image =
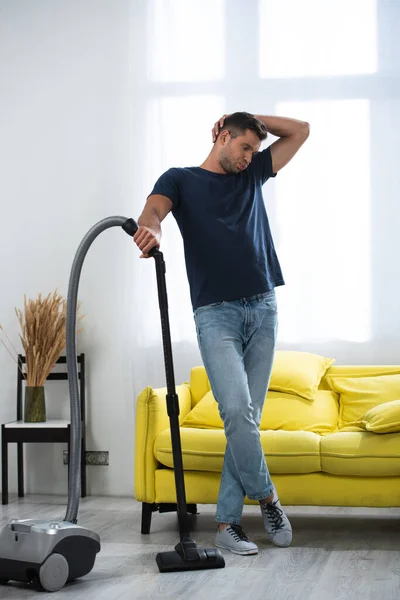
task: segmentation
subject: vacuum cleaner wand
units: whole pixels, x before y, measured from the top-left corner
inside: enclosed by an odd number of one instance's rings
[[[199,549],[190,537],[189,518],[187,511],[181,443],[179,424],[179,400],[176,391],[168,310],[168,302],[165,277],[166,268],[163,255],[158,248],[152,248],[149,253],[155,260],[163,345],[165,369],[167,388],[166,402],[170,425],[176,491],[178,522],[179,526],[180,540],[174,551],[157,553],[156,560],[160,572],[221,568],[225,566],[224,558],[218,549],[214,548],[208,549]],[[130,235],[134,235],[139,226],[130,218],[122,227]]]

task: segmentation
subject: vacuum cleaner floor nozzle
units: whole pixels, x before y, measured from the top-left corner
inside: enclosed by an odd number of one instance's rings
[[[223,568],[225,567],[225,562],[223,557],[219,550],[215,548],[205,549],[197,548],[197,554],[196,558],[191,558],[190,560],[184,559],[180,553],[176,551],[170,551],[158,553],[156,557],[156,561],[160,572],[173,572],[180,571],[199,570]]]

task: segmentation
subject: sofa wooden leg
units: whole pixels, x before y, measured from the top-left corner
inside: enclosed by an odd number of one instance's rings
[[[152,503],[147,503],[143,502],[142,505],[141,534],[149,534],[151,526],[152,514],[153,512],[158,511],[161,513],[172,512],[177,512],[177,505],[172,503],[164,503],[160,504]],[[197,508],[197,504],[187,504],[187,513],[194,515],[199,514]]]
[[[197,506],[197,504],[187,504],[187,512],[190,514],[195,515],[199,514]]]
[[[142,509],[141,532],[143,534],[149,534],[151,525],[152,514],[158,507],[157,505],[143,502],[142,505]]]

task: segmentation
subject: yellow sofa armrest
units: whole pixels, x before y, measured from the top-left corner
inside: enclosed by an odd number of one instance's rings
[[[153,503],[155,499],[155,472],[159,464],[154,455],[154,442],[158,434],[169,426],[169,418],[167,413],[166,400],[167,388],[154,389],[150,387],[146,387],[137,398],[136,409],[135,444],[135,459],[134,490],[135,498],[141,502]],[[185,383],[176,387],[179,400],[180,415],[179,419],[180,423],[191,410],[191,394],[189,385]]]

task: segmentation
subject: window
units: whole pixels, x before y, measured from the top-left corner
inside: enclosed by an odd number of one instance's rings
[[[151,81],[162,82],[192,81],[194,82],[216,80],[223,76],[225,42],[224,38],[225,6],[225,0],[204,0],[194,3],[187,0],[148,0],[148,19],[149,29],[147,38],[149,62],[149,77]]]
[[[278,289],[280,316],[278,342],[296,345],[318,343],[357,343],[372,340],[373,266],[371,188],[371,143],[370,128],[373,94],[380,89],[381,77],[378,67],[377,4],[374,0],[245,0],[206,0],[200,3],[183,0],[150,0],[146,3],[148,30],[140,34],[147,45],[147,69],[138,85],[141,90],[139,115],[147,115],[138,129],[143,132],[144,147],[135,153],[141,166],[139,179],[135,183],[138,198],[144,199],[162,172],[173,166],[199,165],[211,148],[211,126],[221,115],[238,110],[280,115],[306,120],[311,123],[311,136],[292,162],[263,189],[277,251],[287,285]],[[183,344],[196,342],[181,240],[174,218],[167,218],[163,226],[163,246],[168,264],[167,279],[173,340]],[[157,298],[154,290],[148,296],[155,309],[148,317],[149,302],[140,317],[147,323],[145,343],[158,339]],[[151,271],[148,285],[156,286]]]
[[[290,177],[276,177],[276,216],[278,231],[277,248],[285,278],[290,284],[291,294],[282,294],[280,328],[280,338],[284,341],[343,339],[359,342],[370,339],[371,288],[370,177],[369,102],[365,100],[340,100],[336,101],[280,103],[277,107],[277,114],[294,115],[312,123],[312,134],[290,167]]]
[[[260,0],[260,76],[264,78],[321,77],[344,75],[357,75],[374,73],[377,69],[376,0],[336,0],[331,2],[324,0]]]

